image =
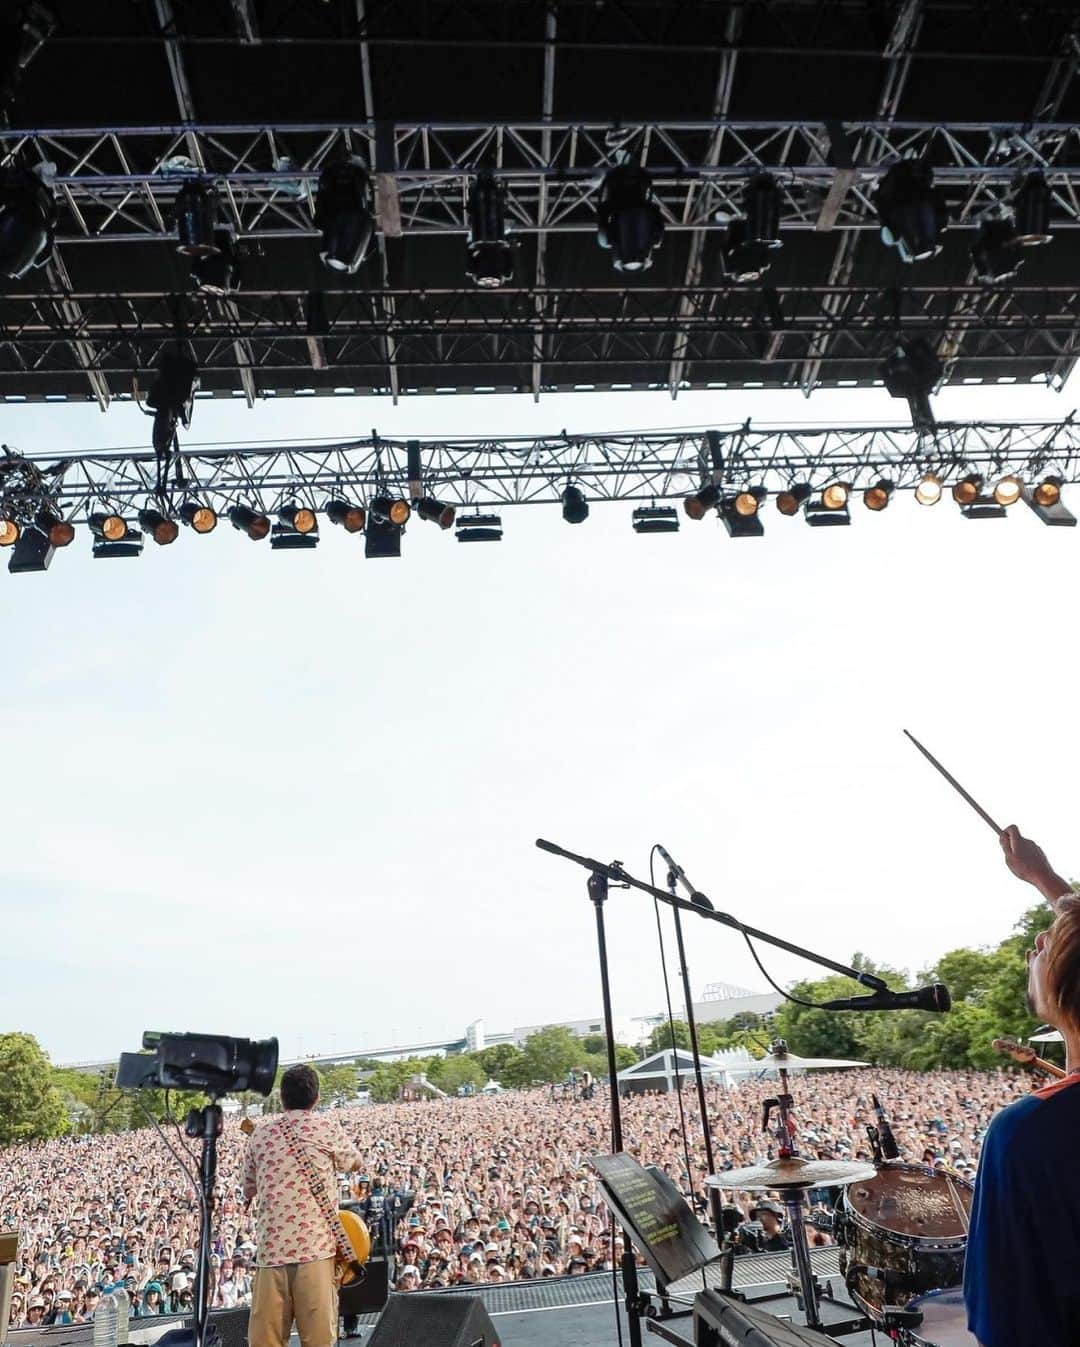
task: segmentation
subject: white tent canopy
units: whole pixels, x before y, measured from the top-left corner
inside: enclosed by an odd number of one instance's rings
[[[1049,1029],[1030,1036],[1029,1043],[1057,1042],[1063,1042],[1063,1037],[1061,1032],[1055,1029]]]
[[[669,1091],[694,1080],[694,1064],[692,1055],[688,1050],[666,1048],[618,1073],[617,1080],[620,1093],[636,1090],[654,1090]],[[730,1067],[730,1058],[736,1057],[740,1066],[753,1060],[747,1053],[737,1054],[726,1053],[721,1057],[714,1058],[704,1055],[700,1058],[703,1075],[706,1079],[715,1080],[722,1077]]]

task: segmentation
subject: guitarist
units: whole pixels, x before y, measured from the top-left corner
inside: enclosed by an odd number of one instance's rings
[[[302,1144],[317,1177],[336,1204],[337,1173],[361,1169],[362,1160],[336,1120],[313,1111],[319,1100],[319,1079],[313,1067],[303,1064],[290,1067],[282,1076],[280,1094],[283,1112],[260,1119],[247,1141],[244,1170],[244,1196],[248,1203],[257,1198],[257,1263],[248,1336],[250,1347],[287,1347],[294,1321],[302,1347],[332,1347],[338,1336],[337,1284],[335,1277],[336,1236],[293,1147]]]
[[[1052,868],[1041,849],[1012,825],[999,835],[1009,870],[1041,891],[1056,913],[1052,926],[1037,936],[1028,956],[1028,1001],[1033,1013],[1062,1031],[1066,1049],[1066,1074],[1005,1108],[992,1120],[981,1151],[966,1256],[964,1287],[968,1327],[983,1347],[1012,1347],[1029,1343],[1044,1347],[1075,1347],[1080,1341],[1080,1289],[1075,1272],[1080,1263],[1080,1167],[1076,1150],[1080,1124],[1080,898]]]

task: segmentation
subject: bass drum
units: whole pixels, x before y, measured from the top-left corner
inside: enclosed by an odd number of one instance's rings
[[[978,1347],[977,1339],[967,1328],[967,1315],[962,1292],[959,1288],[935,1291],[916,1298],[906,1307],[910,1310],[919,1311],[923,1316],[922,1324],[916,1330],[908,1330],[905,1339],[909,1347]]]
[[[881,1165],[873,1178],[848,1185],[838,1206],[837,1237],[843,1248],[841,1264],[849,1292],[870,1317],[880,1321],[887,1309],[905,1307],[912,1298],[933,1290],[961,1285],[973,1193],[973,1185],[957,1177],[916,1165],[888,1163]]]

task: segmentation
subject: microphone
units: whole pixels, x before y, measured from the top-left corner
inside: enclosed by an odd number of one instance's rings
[[[684,870],[661,844],[656,844],[656,849],[669,867],[670,871],[686,890],[694,904],[710,911],[714,910],[713,905],[708,898],[694,887],[687,877]]]
[[[872,1094],[872,1103],[878,1122],[878,1130],[881,1148],[884,1159],[891,1160],[899,1158],[899,1148],[884,1109],[876,1094]]]
[[[935,1012],[945,1012],[951,1008],[951,997],[946,986],[939,983],[909,991],[882,990],[871,995],[829,1001],[819,1004],[819,1008],[834,1010],[876,1011],[881,1010],[917,1009]]]

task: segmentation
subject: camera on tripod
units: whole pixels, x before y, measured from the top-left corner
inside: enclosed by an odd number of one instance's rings
[[[204,1091],[215,1098],[232,1091],[251,1091],[268,1096],[273,1088],[278,1062],[278,1039],[252,1040],[227,1036],[147,1031],[142,1036],[143,1053],[121,1053],[115,1084],[121,1088],[149,1088]]]

